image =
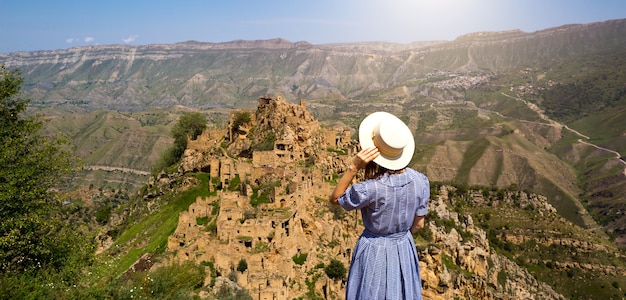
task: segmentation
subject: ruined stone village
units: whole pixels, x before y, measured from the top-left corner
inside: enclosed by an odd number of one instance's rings
[[[357,146],[350,139],[350,130],[346,128],[327,128],[322,131],[320,125],[308,111],[304,99],[298,105],[288,103],[280,94],[275,97],[260,97],[257,111],[232,111],[229,128],[208,130],[195,140],[189,142],[180,167],[182,172],[203,171],[220,180],[208,188],[227,187],[237,177],[241,184],[241,190],[219,189],[217,198],[198,199],[186,212],[180,215],[178,228],[168,241],[168,251],[176,252],[178,260],[213,261],[216,269],[228,273],[234,271],[239,261],[245,260],[248,267],[246,271],[237,273],[237,283],[257,299],[292,299],[305,293],[307,288],[304,280],[319,262],[328,262],[332,257],[348,265],[352,247],[361,230],[353,217],[351,225],[333,221],[327,198],[331,188],[330,179],[322,174],[338,174],[346,167],[345,156],[331,149],[347,149],[350,154]],[[251,186],[272,182],[268,203],[260,204],[256,209],[250,204]],[[317,288],[327,294],[343,294],[341,282],[326,278],[315,282]],[[269,138],[274,144],[271,150],[251,152],[251,157],[241,157],[241,152],[247,152],[252,143]],[[205,226],[197,225],[198,218],[216,218],[217,234],[205,231]],[[234,128],[236,113],[250,114],[250,122]],[[307,255],[303,265],[294,264],[293,255]],[[219,145],[224,142],[228,144],[226,154]],[[306,167],[306,160],[314,162],[314,166]],[[218,207],[219,213],[211,214]]]
[[[208,188],[217,196],[201,197],[180,215],[177,230],[169,238],[167,248],[177,262],[193,261],[197,264],[211,262],[216,273],[213,278],[207,275],[205,286],[226,284],[247,290],[254,300],[308,299],[313,294],[329,299],[342,299],[345,292],[345,279],[329,278],[323,269],[333,260],[340,261],[348,270],[354,245],[363,228],[358,211],[346,212],[328,203],[328,196],[333,187],[334,174],[341,174],[358,147],[349,127],[323,128],[308,110],[304,99],[297,104],[287,102],[281,95],[259,97],[257,110],[231,112],[228,128],[209,128],[195,140],[189,140],[178,173],[201,172],[210,174],[211,182]],[[440,195],[431,201],[430,209],[436,211],[439,217],[453,220],[474,236],[471,240],[465,240],[454,230],[448,232],[431,224],[434,244],[418,251],[425,299],[451,299],[455,298],[492,299],[563,299],[560,295],[506,258],[491,252],[485,232],[474,226],[471,218],[461,218],[453,211],[448,209],[446,189],[442,188]],[[451,275],[441,261],[444,254],[451,257],[460,267],[475,275],[471,277]],[[521,201],[541,203],[538,207],[548,213],[556,213],[544,199],[530,198]],[[508,273],[506,284],[498,283],[500,270]],[[264,203],[252,206],[251,198],[268,197]],[[168,177],[154,178],[153,185],[167,184]],[[242,113],[249,116],[245,123],[238,119]],[[245,260],[246,268],[238,267]],[[230,189],[236,182],[238,189]]]

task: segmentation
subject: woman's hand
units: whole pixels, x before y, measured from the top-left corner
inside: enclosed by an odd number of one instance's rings
[[[379,154],[378,148],[368,148],[366,149],[362,149],[352,160],[351,164],[343,175],[339,180],[337,184],[329,197],[330,202],[334,204],[338,204],[338,199],[346,190],[359,169],[363,168],[370,162],[376,158]]]
[[[363,168],[370,162],[374,160],[379,154],[379,152],[377,148],[373,147],[374,148],[369,148],[363,149],[359,152],[357,154],[352,160],[351,166],[355,166],[356,170]]]

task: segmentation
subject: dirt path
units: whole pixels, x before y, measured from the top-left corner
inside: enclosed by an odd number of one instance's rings
[[[588,142],[581,139],[579,139],[578,142],[588,145],[600,150],[608,152],[613,153],[620,163],[624,165],[624,174],[626,177],[626,161],[623,160],[621,154],[618,152],[613,150],[598,146],[594,144]]]
[[[505,96],[522,102],[538,114],[544,120],[552,124],[562,127],[575,134],[582,138],[589,140],[591,138],[571,128],[566,125],[559,123],[551,119],[544,114],[542,110],[533,103],[531,103],[523,99],[502,93],[501,94]],[[622,160],[622,155],[618,152],[614,150],[602,147],[588,142],[582,139],[578,139],[578,142],[588,145],[600,150],[612,153],[623,166],[624,164],[624,169],[623,173],[626,177],[626,161]]]
[[[540,117],[543,120],[553,125],[564,128],[580,137],[587,139],[591,138],[581,133],[576,130],[571,128],[566,125],[557,122],[551,119],[543,113],[543,111],[536,105],[521,98],[512,96],[504,93],[500,93],[503,95],[509,98],[514,99],[523,103],[532,110],[536,112]]]
[[[130,173],[138,175],[147,175],[145,176],[152,174],[149,172],[140,170],[125,168],[120,167],[100,166],[84,166],[83,169],[86,170],[93,170],[114,171],[118,171],[126,173]]]

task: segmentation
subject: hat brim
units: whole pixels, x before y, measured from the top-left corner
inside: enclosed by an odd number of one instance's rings
[[[392,157],[386,156],[381,153],[374,161],[374,162],[383,167],[390,170],[398,170],[407,166],[410,162],[413,156],[415,145],[414,138],[409,128],[402,122],[404,124],[404,128],[398,128],[406,137],[407,143],[402,152],[399,156]],[[375,126],[386,119],[394,118],[399,120],[395,115],[385,112],[374,112],[366,117],[361,123],[359,127],[359,142],[362,149],[376,147],[372,138],[372,133],[374,130]]]

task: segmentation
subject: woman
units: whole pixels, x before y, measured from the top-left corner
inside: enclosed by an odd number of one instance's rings
[[[365,229],[358,240],[353,253],[346,291],[346,299],[422,299],[422,294],[419,264],[412,233],[423,227],[430,193],[429,181],[426,176],[408,167],[414,151],[414,141],[412,133],[406,125],[394,115],[384,112],[377,112],[365,117],[359,128],[359,141],[362,149],[353,159],[330,196],[331,203],[341,205],[345,210],[360,209]],[[358,171],[365,167],[366,181],[350,185]]]

